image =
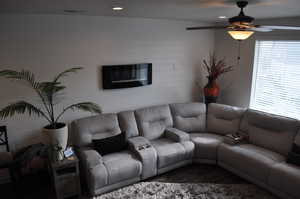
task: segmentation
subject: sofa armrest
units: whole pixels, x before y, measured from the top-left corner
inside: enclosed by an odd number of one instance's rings
[[[138,156],[142,163],[142,167],[143,167],[141,178],[144,179],[157,175],[157,155],[156,151],[152,145],[151,145],[150,141],[143,137],[139,136],[131,138],[128,139],[129,146],[129,149]]]
[[[102,157],[96,150],[90,149],[79,149],[78,151],[77,149],[77,154],[81,163],[85,166],[86,169],[91,169],[98,165],[103,163],[103,161]]]
[[[190,139],[190,135],[187,133],[178,129],[174,128],[167,128],[165,131],[165,137],[166,137],[173,140],[173,141],[180,142],[189,141]]]
[[[80,176],[83,182],[87,185],[88,191],[90,195],[95,195],[97,190],[107,185],[108,185],[108,175],[109,175],[103,159],[101,155],[95,150],[91,148],[85,147],[87,148],[76,148],[75,150],[77,155],[79,159],[80,171]]]
[[[128,139],[129,147],[134,150],[140,150],[145,149],[151,147],[151,145],[150,141],[145,138],[141,136],[137,136],[137,137],[130,138]]]

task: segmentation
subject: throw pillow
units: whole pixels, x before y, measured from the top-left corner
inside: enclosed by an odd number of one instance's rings
[[[92,139],[93,147],[99,154],[104,155],[111,153],[118,152],[123,150],[127,148],[127,145],[126,136],[125,132],[123,132],[119,134],[114,136],[100,139]]]

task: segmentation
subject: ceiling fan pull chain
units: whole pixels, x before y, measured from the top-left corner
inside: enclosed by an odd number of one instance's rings
[[[238,42],[238,52],[237,61],[237,65],[238,67],[240,62],[241,56],[240,57],[241,54],[241,43],[242,41],[241,40],[237,40]]]

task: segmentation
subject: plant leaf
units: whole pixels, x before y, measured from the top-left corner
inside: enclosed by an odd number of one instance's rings
[[[80,103],[74,104],[67,107],[67,108],[72,110],[75,111],[77,109],[84,111],[90,112],[93,113],[102,113],[102,110],[100,106],[94,103],[90,102],[82,102]]]
[[[45,115],[43,111],[42,111],[38,108],[31,104],[25,101],[19,101],[14,103],[13,103],[5,107],[1,110],[0,111],[0,118],[4,119],[5,118],[14,116],[16,114],[23,114],[26,112],[30,115],[28,116],[34,115],[41,116],[45,117],[48,121],[48,119]]]
[[[218,60],[215,54],[210,54],[209,61],[209,65],[208,62],[205,60],[203,60],[204,66],[207,69],[208,73],[208,78],[215,79],[216,79],[221,75],[228,72],[232,71],[234,69],[233,66],[227,66],[224,58],[220,60]]]
[[[38,89],[39,87],[39,82],[35,81],[35,77],[33,73],[29,71],[25,70],[20,71],[20,72],[12,70],[3,70],[1,71],[0,72],[0,76],[5,77],[9,79],[13,79],[25,81],[34,89]]]
[[[58,116],[55,121],[55,123],[58,122],[58,121],[63,114],[68,110],[73,110],[71,111],[80,110],[93,113],[98,113],[98,114],[102,113],[102,110],[100,106],[94,103],[90,102],[80,102],[82,103],[73,104],[65,108]]]
[[[41,93],[49,99],[49,97],[53,96],[54,94],[59,92],[65,89],[67,87],[60,85],[60,82],[41,82],[40,85],[40,89]]]
[[[39,82],[35,81],[35,77],[33,73],[29,71],[25,70],[20,71],[20,72],[12,70],[4,70],[0,71],[0,76],[5,77],[9,79],[13,79],[25,81],[25,82],[29,83],[30,87],[33,88],[38,95],[41,99],[46,110],[50,117],[51,117],[51,112],[49,108],[49,103],[47,103],[47,101],[46,96],[43,95],[41,91],[41,86]],[[46,115],[43,116],[48,119]]]
[[[68,75],[68,73],[75,73],[79,70],[84,69],[81,67],[75,67],[68,69],[64,71],[59,74],[54,78],[53,82],[57,82],[59,79]]]

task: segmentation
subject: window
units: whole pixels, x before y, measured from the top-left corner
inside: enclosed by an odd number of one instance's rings
[[[250,104],[250,108],[293,118],[300,119],[300,41],[256,41],[254,64]]]

